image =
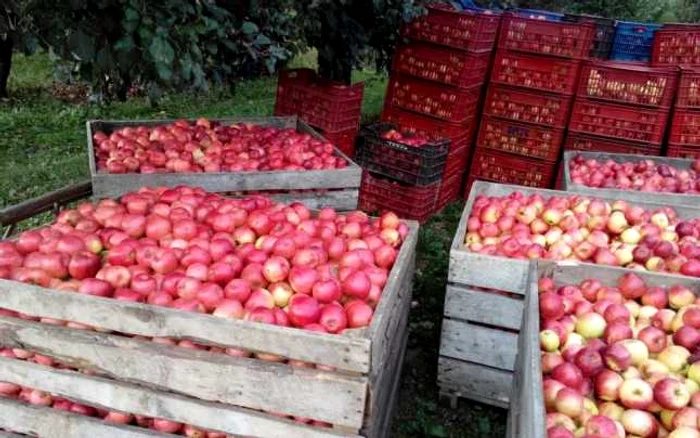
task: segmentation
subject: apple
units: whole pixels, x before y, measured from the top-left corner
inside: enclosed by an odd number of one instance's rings
[[[684,384],[678,380],[669,377],[661,380],[654,385],[653,391],[655,401],[661,405],[665,409],[677,410],[688,405],[691,396]]]
[[[629,409],[646,409],[654,400],[654,389],[646,381],[636,378],[624,380],[620,388],[619,395],[621,404]]]
[[[600,338],[604,333],[606,326],[606,322],[603,316],[593,312],[582,315],[576,322],[576,332],[586,339]]]

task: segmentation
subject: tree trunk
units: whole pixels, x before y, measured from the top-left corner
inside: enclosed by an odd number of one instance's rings
[[[330,80],[343,83],[347,85],[351,84],[352,67],[348,62],[349,57],[335,50],[330,46],[326,46],[326,47],[318,49],[318,72],[321,77]]]
[[[0,98],[7,98],[8,96],[7,85],[10,72],[13,50],[13,38],[8,34],[4,39],[0,35]]]

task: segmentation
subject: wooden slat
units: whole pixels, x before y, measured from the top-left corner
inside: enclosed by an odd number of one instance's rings
[[[91,406],[98,406],[106,409],[137,414],[150,417],[167,419],[209,430],[214,430],[231,434],[263,438],[285,438],[291,435],[302,438],[327,438],[348,437],[348,435],[334,433],[331,429],[314,428],[254,411],[203,401],[166,392],[154,391],[146,387],[70,371],[59,370],[16,359],[0,358],[0,381],[14,383],[52,393]]]
[[[456,359],[472,362],[507,371],[513,371],[517,350],[517,334],[497,329],[474,325],[459,320],[443,319],[440,355]]]
[[[513,293],[524,294],[527,286],[527,261],[474,253],[469,252],[465,249],[454,249],[450,250],[450,258],[448,274],[448,280],[453,283],[467,286],[480,287],[504,291]]]
[[[687,159],[629,154],[615,154],[599,152],[565,151],[563,164],[564,174],[563,187],[565,191],[592,196],[600,196],[623,199],[629,202],[647,202],[694,207],[700,206],[700,195],[673,193],[647,192],[642,191],[601,188],[593,188],[578,184],[574,184],[571,179],[569,165],[573,158],[580,155],[587,159],[595,159],[601,161],[613,160],[619,163],[630,162],[634,163],[646,160],[650,160],[657,164],[665,164],[678,169],[687,170],[692,168],[693,160]]]
[[[410,284],[414,275],[415,265],[415,249],[417,244],[419,224],[414,221],[406,221],[409,227],[409,231],[402,245],[393,268],[390,273],[380,301],[372,320],[367,337],[372,340],[371,370],[377,370],[381,369],[386,360],[385,356],[387,353],[386,342],[394,336],[393,329],[396,325],[396,318],[399,316],[392,313],[392,308],[400,301],[411,301],[411,287],[401,287],[405,284]]]
[[[530,267],[530,290],[525,299],[525,311],[522,318],[521,332],[519,338],[516,365],[514,374],[511,404],[509,415],[507,434],[507,438],[538,438],[545,435],[545,427],[544,404],[542,390],[542,378],[540,365],[539,330],[539,315],[537,286],[538,274],[538,268],[537,263],[533,262]]]
[[[164,438],[171,437],[174,435],[157,432],[151,429],[111,424],[98,419],[48,408],[23,404],[10,399],[0,398],[0,427],[22,433],[45,438],[112,438],[116,437],[123,438]]]
[[[137,383],[158,389],[166,389],[202,399],[267,411],[278,412],[315,419],[358,429],[362,426],[368,378],[347,376],[336,373],[292,367],[286,365],[180,348],[116,336],[33,323],[11,318],[0,318],[0,345],[16,348],[24,348],[56,359],[70,366],[98,371],[120,380]]]
[[[306,193],[266,195],[266,197],[276,202],[287,204],[294,202],[301,202],[309,208],[316,210],[326,207],[331,207],[339,211],[349,211],[358,209],[359,189],[338,190],[334,190],[323,193]]]
[[[449,318],[476,322],[515,330],[519,330],[523,312],[523,299],[500,295],[496,292],[477,291],[456,285],[448,285],[446,291],[444,315]]]
[[[9,432],[1,431],[0,432],[0,438],[25,438],[28,436],[26,435],[22,435]]]
[[[479,401],[490,405],[504,408],[508,408],[512,384],[512,373],[445,357],[440,357],[438,363],[438,384],[442,392]]]
[[[609,286],[617,286],[619,278],[630,271],[626,268],[598,266],[587,264],[571,262],[553,264],[545,273],[549,276],[554,279],[557,285],[565,285],[578,284],[584,280],[592,278],[596,279]],[[640,272],[638,271],[634,273],[639,275],[645,282],[648,286],[657,287],[667,287],[679,284],[684,285],[688,287],[700,296],[700,280],[690,277],[651,272]]]
[[[228,346],[278,355],[303,361],[337,367],[346,371],[365,372],[369,370],[369,354],[370,342],[366,340],[249,322],[241,320],[225,319],[167,308],[71,293],[64,293],[26,284],[0,279],[1,307],[31,315],[81,323],[123,333],[152,337],[186,338],[201,343]],[[314,344],[314,348],[307,347]]]
[[[30,218],[35,215],[51,210],[56,205],[63,205],[73,201],[87,197],[92,193],[91,181],[87,180],[25,201],[19,204],[5,208],[0,211],[0,226],[6,226],[14,224],[22,220]]]

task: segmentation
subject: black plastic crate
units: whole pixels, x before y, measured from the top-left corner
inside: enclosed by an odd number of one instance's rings
[[[398,130],[396,125],[389,123],[377,123],[366,127],[361,131],[356,152],[355,160],[365,169],[411,185],[427,185],[440,180],[443,173],[450,145],[450,139],[432,140],[426,139],[426,143],[420,146],[410,145],[381,137],[391,130]],[[409,138],[409,134],[401,133]]]

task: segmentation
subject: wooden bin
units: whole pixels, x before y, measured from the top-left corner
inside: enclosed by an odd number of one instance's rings
[[[87,139],[89,162],[94,194],[98,198],[117,197],[145,186],[163,186],[174,187],[180,185],[199,187],[211,192],[288,191],[296,191],[292,193],[265,195],[279,202],[301,201],[310,208],[331,207],[341,211],[353,210],[357,208],[361,178],[361,168],[336,147],[334,153],[348,161],[348,166],[344,169],[297,171],[273,171],[172,174],[111,174],[98,171],[96,167],[93,140],[93,134],[99,130],[108,133],[117,129],[129,126],[157,126],[171,123],[175,120],[121,121],[109,121],[93,120],[87,122]],[[267,117],[265,118],[228,118],[211,120],[223,123],[249,123],[280,128],[295,128],[300,132],[309,134],[319,139],[326,140],[311,127],[296,117]]]
[[[557,286],[572,284],[578,284],[585,279],[594,278],[609,286],[615,286],[619,278],[627,272],[624,268],[594,266],[583,264],[573,264],[533,262],[531,266],[528,281],[528,292],[526,296],[512,390],[512,397],[507,426],[506,438],[541,438],[546,436],[544,397],[542,389],[542,376],[539,334],[539,309],[537,279],[544,277],[552,278]],[[666,287],[678,284],[687,285],[700,297],[700,279],[654,273],[636,272],[650,286]]]
[[[563,167],[564,177],[563,186],[564,190],[589,196],[615,197],[631,202],[649,202],[672,205],[696,207],[700,206],[700,195],[659,192],[646,192],[631,190],[600,188],[594,188],[579,184],[574,184],[571,179],[569,164],[576,156],[580,155],[587,159],[595,159],[601,161],[613,160],[619,163],[650,160],[658,164],[665,164],[675,168],[687,170],[693,166],[693,160],[688,159],[660,157],[630,154],[618,154],[594,152],[565,151],[564,156]]]
[[[528,289],[528,261],[474,253],[467,250],[464,245],[467,223],[476,196],[480,194],[488,196],[504,196],[516,191],[529,195],[535,193],[541,194],[545,199],[555,195],[567,195],[557,191],[476,181],[473,185],[451,247],[438,368],[438,382],[441,394],[454,400],[459,396],[506,408],[510,399],[513,372],[524,303],[523,299]],[[681,207],[675,206],[675,210],[681,218],[700,218],[700,208]],[[635,201],[635,205],[653,209],[660,208],[665,205]],[[595,196],[599,199],[613,201],[621,197]],[[592,268],[597,265],[584,263]]]
[[[180,422],[237,436],[326,438],[335,437],[387,437],[391,427],[392,410],[396,402],[408,331],[407,323],[411,300],[418,224],[408,220],[409,232],[399,252],[370,326],[335,335],[179,311],[167,308],[63,292],[0,279],[0,307],[31,315],[76,322],[100,328],[104,331],[86,331],[0,316],[0,346],[25,349],[54,358],[68,366],[98,371],[96,375],[60,370],[14,359],[0,358],[0,380],[42,390],[88,405]],[[20,403],[9,399],[0,399],[0,429],[55,438],[96,437],[139,437],[172,436],[147,429],[109,424],[96,419]],[[114,333],[191,340],[201,344],[237,348],[332,367],[327,369],[298,368],[285,364],[168,346]],[[48,210],[53,203],[75,199],[78,192],[89,192],[81,186],[42,196],[23,205],[35,212]],[[333,428],[316,428],[278,417],[263,411],[316,419],[332,424]],[[15,210],[1,212],[2,224],[27,218]]]

